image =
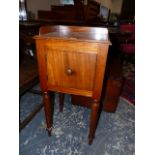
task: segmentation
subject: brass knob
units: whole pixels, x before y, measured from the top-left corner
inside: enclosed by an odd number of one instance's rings
[[[70,68],[67,69],[67,74],[70,75],[74,74],[73,73],[73,70]]]

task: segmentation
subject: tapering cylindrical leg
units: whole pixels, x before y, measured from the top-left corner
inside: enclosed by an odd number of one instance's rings
[[[52,127],[53,121],[53,109],[52,111],[51,106],[49,94],[48,92],[43,92],[43,96],[44,108],[46,120],[47,127],[48,135],[51,136]]]
[[[100,103],[97,102],[93,103],[91,109],[90,124],[89,133],[88,140],[89,144],[91,144],[95,136],[95,133],[98,119],[99,113],[99,104]]]
[[[63,111],[64,101],[64,94],[63,93],[59,93],[59,108],[61,113]]]

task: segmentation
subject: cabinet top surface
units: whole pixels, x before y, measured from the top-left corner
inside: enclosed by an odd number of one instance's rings
[[[106,42],[109,43],[109,39],[108,30],[107,28],[91,27],[73,26],[63,26],[59,25],[57,26],[47,26],[41,27],[39,31],[39,35],[34,37],[36,39],[63,39],[67,40],[82,41],[102,42]]]

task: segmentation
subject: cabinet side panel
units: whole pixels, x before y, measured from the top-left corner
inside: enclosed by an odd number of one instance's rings
[[[46,76],[47,78],[46,74],[47,76],[46,71],[46,60],[45,53],[44,44],[44,40],[36,40],[37,57],[38,64],[39,74],[39,76],[41,89],[42,91],[46,91],[47,89],[47,80]]]
[[[105,44],[101,44],[98,49],[97,62],[96,66],[96,70],[94,84],[93,98],[96,100],[100,100],[102,90],[104,78],[106,64],[108,51],[109,46]]]

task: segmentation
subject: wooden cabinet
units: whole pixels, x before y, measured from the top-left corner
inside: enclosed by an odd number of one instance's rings
[[[99,114],[99,105],[104,77],[105,70],[108,50],[110,43],[108,39],[108,29],[104,28],[86,27],[72,26],[51,26],[46,27],[41,27],[39,36],[35,36],[36,42],[38,60],[40,80],[41,87],[43,94],[45,112],[47,124],[48,133],[50,134],[52,126],[52,116],[49,98],[49,91],[53,91],[60,92],[61,96],[60,100],[61,104],[60,109],[62,109],[63,102],[62,104],[63,94],[65,93],[84,96],[91,97],[93,100],[91,107],[92,110],[90,120],[89,143],[91,143],[94,137],[95,133],[96,126]]]

